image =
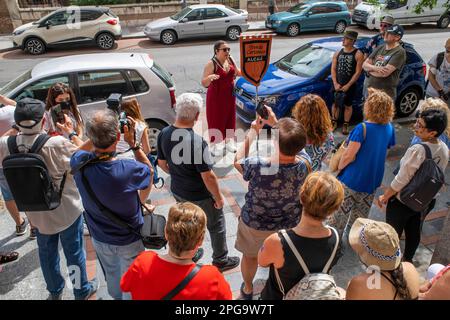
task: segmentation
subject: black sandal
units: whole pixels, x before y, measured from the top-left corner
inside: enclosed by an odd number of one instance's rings
[[[4,254],[0,254],[0,265],[3,264],[4,264],[17,260],[19,256],[19,253],[15,252],[11,252]]]

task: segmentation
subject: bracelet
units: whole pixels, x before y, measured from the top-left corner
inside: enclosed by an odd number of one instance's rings
[[[69,134],[68,139],[71,140],[74,136],[78,136],[78,135],[74,130],[73,132]]]

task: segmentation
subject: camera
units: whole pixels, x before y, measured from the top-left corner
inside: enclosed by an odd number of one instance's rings
[[[128,126],[129,129],[129,124],[126,113],[121,110],[122,95],[117,93],[112,93],[108,98],[106,102],[107,104],[108,109],[109,109],[115,112],[118,116],[120,128],[120,132],[124,134],[124,126]]]
[[[264,100],[263,100],[258,103],[256,108],[256,112],[262,119],[267,120],[269,116],[269,114],[268,110],[265,105]]]

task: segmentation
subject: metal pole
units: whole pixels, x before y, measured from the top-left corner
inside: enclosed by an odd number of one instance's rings
[[[255,89],[255,109],[256,111],[259,102],[258,99],[258,86],[256,86]],[[259,157],[259,132],[257,135],[256,147],[257,155],[255,156]],[[256,117],[257,119],[258,115],[256,112]]]

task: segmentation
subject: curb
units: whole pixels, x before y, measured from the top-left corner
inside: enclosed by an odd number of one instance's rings
[[[6,48],[0,49],[0,53],[9,52],[9,51],[18,50],[21,48],[17,47],[9,47],[11,48]]]

